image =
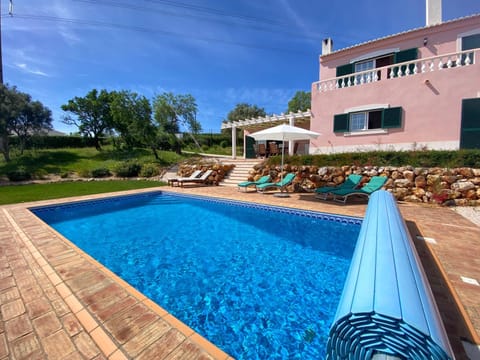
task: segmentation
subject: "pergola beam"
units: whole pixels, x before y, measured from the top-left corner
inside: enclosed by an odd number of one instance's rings
[[[247,119],[224,123],[222,124],[221,129],[232,129],[232,158],[236,158],[236,135],[237,129],[248,129],[250,133],[258,130],[276,125],[280,123],[287,123],[293,126],[297,123],[301,123],[306,121],[310,121],[311,117],[311,110],[304,111],[292,112],[287,114],[281,113],[280,115],[274,114],[269,116]],[[289,155],[293,154],[293,142],[289,141]],[[245,136],[244,138],[244,157],[245,155]]]

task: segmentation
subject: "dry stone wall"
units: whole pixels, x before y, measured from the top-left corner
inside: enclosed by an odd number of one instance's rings
[[[389,191],[399,200],[412,202],[433,203],[448,205],[480,205],[480,169],[466,168],[415,168],[410,166],[398,167],[356,166],[328,167],[304,166],[296,166],[284,165],[284,173],[295,172],[297,175],[289,190],[294,191],[313,191],[316,187],[329,186],[335,186],[343,183],[349,174],[359,174],[363,176],[361,184],[365,183],[373,176],[384,176],[388,178],[384,188]],[[273,177],[279,177],[280,170],[279,166],[270,166],[263,164],[256,167],[251,173],[251,180],[255,180],[264,175],[269,174]]]

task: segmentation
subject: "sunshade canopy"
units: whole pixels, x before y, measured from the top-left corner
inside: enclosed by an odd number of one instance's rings
[[[321,134],[314,132],[305,129],[285,124],[282,124],[277,126],[259,131],[248,135],[252,137],[256,140],[273,140],[284,141],[305,140],[318,138],[317,137]]]

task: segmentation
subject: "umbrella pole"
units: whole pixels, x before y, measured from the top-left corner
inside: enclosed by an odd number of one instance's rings
[[[284,157],[284,149],[282,145],[281,165],[281,182],[283,182],[283,175]],[[281,188],[281,192],[279,193],[275,193],[274,196],[277,197],[289,197],[289,194],[287,193],[283,193],[283,188]],[[285,141],[283,137],[282,144],[283,146]]]

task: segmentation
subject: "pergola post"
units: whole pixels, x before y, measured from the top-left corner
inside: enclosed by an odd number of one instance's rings
[[[232,128],[232,159],[236,159],[236,141],[237,143],[236,134],[236,128],[234,125]]]
[[[294,149],[294,143],[293,141],[289,141],[288,146],[288,153],[290,156],[293,155]],[[295,122],[294,117],[291,112],[289,118],[289,125],[291,126],[295,126]]]

